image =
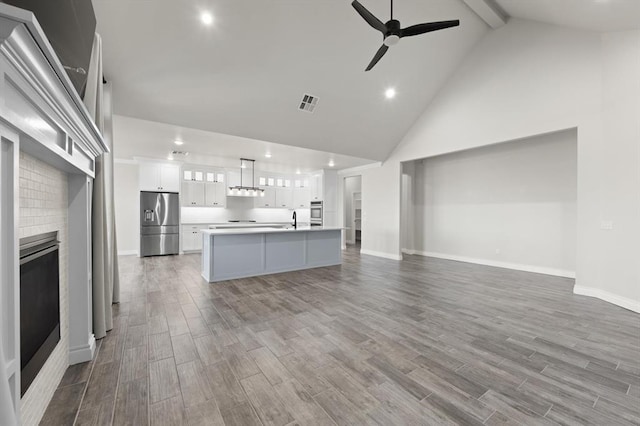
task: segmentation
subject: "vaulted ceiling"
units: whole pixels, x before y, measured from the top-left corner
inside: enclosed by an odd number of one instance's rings
[[[371,72],[363,71],[382,42],[380,34],[367,25],[346,0],[93,0],[103,45],[105,76],[114,84],[114,107],[117,114],[185,127],[374,160],[384,160],[406,133],[450,75],[473,47],[491,29],[467,4],[468,0],[395,0],[395,17],[405,26],[432,21],[460,19],[459,27],[405,39],[391,49]],[[596,31],[637,28],[640,0],[494,0],[507,15]],[[384,22],[389,18],[389,0],[359,0]],[[313,113],[300,111],[298,107],[305,92],[318,97],[318,105]],[[204,26],[198,18],[204,10],[214,15],[214,25]],[[385,99],[384,92],[389,87],[396,88],[397,96],[391,100]],[[200,154],[216,155],[213,143],[209,151]]]
[[[405,26],[431,21],[460,19],[462,26],[404,40],[393,47],[373,70],[365,73],[365,68],[382,42],[382,37],[358,16],[348,0],[93,0],[102,39],[105,77],[114,83],[114,112],[123,115],[199,129],[376,160],[385,159],[423,110],[447,77],[488,28],[461,0],[395,0],[395,16]],[[389,0],[361,0],[383,22],[389,18]],[[318,96],[319,102],[313,113],[298,111],[304,93]],[[208,9],[216,18],[211,28],[202,25],[198,15]],[[389,102],[383,94],[389,86],[397,89],[397,97]]]

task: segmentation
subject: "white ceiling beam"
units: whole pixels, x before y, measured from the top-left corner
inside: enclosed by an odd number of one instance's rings
[[[508,15],[500,9],[498,5],[492,0],[463,0],[467,5],[471,9],[490,26],[494,29],[496,29],[506,24],[508,19]]]

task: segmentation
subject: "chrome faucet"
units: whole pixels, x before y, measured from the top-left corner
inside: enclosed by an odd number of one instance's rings
[[[292,216],[293,221],[293,225],[294,229],[297,229],[297,215],[295,209],[293,212],[293,218]]]

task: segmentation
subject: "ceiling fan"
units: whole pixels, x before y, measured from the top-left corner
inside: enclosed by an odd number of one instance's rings
[[[397,44],[403,37],[413,36],[452,27],[459,26],[460,20],[454,20],[425,23],[415,25],[405,28],[401,28],[399,20],[393,20],[393,0],[391,0],[391,19],[384,24],[356,0],[353,0],[352,5],[355,9],[364,19],[369,25],[383,34],[383,44],[379,49],[365,71],[371,70],[384,55],[390,46]]]

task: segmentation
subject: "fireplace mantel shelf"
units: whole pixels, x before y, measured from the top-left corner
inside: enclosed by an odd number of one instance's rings
[[[91,185],[96,172],[96,158],[109,150],[108,146],[77,93],[33,13],[0,2],[0,254],[0,304],[3,308],[3,320],[0,324],[0,338],[6,358],[0,361],[0,366],[7,375],[17,421],[33,424],[38,422],[44,409],[40,406],[28,413],[21,413],[20,384],[20,345],[19,250],[20,200],[19,185],[20,151],[30,155],[67,174],[67,220],[66,259],[68,291],[68,334],[65,333],[69,365],[92,359],[95,349],[95,341],[92,330],[91,283]],[[37,396],[46,404],[55,391],[55,385],[49,394],[43,393]]]

